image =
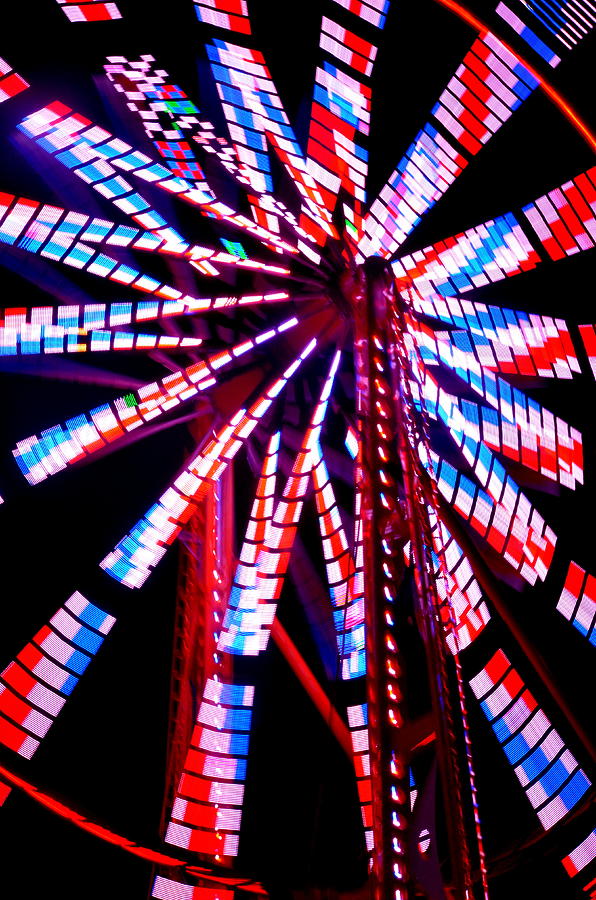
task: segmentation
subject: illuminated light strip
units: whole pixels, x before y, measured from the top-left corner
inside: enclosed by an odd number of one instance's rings
[[[596,166],[554,189],[522,209],[524,213],[551,259],[557,260],[594,247],[596,243]]]
[[[234,890],[230,890],[218,888],[209,888],[181,883],[159,875],[155,878],[151,896],[157,900],[234,900],[235,894]]]
[[[355,566],[342,523],[333,488],[323,456],[322,448],[319,444],[316,449],[316,459],[312,472],[314,492],[333,613],[342,677],[356,678],[366,674],[366,654],[364,596],[351,596]]]
[[[469,154],[475,155],[518,107],[538,83],[497,38],[489,32],[476,40],[432,110],[432,116]],[[365,234],[358,248],[363,258],[373,254],[391,256],[429,208],[439,199],[469,162],[450,142],[440,135],[433,123],[428,123],[419,134],[371,207],[365,219]]]
[[[366,848],[370,854],[374,848],[374,839],[372,813],[372,786],[370,760],[368,720],[368,703],[346,707],[353,750],[353,759],[355,768],[356,782],[360,803]]]
[[[503,652],[499,650],[477,676],[471,679],[470,684],[491,726],[544,829],[550,829],[576,806],[589,789],[591,783],[537,702]]]
[[[110,220],[89,217],[83,214],[8,194],[0,193],[0,208],[4,217],[0,230],[0,241],[10,244],[58,261],[81,239],[91,244],[104,244],[144,251],[157,252],[189,258],[192,263],[208,264],[210,268],[201,268],[202,274],[215,275],[220,274],[211,264],[216,263],[266,271],[276,274],[290,274],[287,268],[267,264],[229,253],[214,248],[190,244],[170,228],[149,231],[118,224]]]
[[[217,383],[219,379],[219,372],[243,355],[297,324],[297,318],[284,323],[228,349],[215,353],[203,361],[169,374],[158,382],[152,382],[136,390],[68,420],[62,425],[56,425],[18,442],[13,454],[23,474],[30,484],[36,484],[89,456],[144,424],[148,423]]]
[[[578,327],[589,361],[594,378],[596,378],[596,328],[592,325],[579,325]]]
[[[516,217],[510,212],[409,255],[405,255],[392,264],[396,278],[413,281],[415,289],[423,298],[431,298],[438,293],[442,297],[456,296],[461,293],[534,268],[542,261],[530,243]]]
[[[280,238],[218,201],[213,202],[211,196],[185,179],[175,175],[167,168],[90,121],[59,102],[55,102],[23,119],[18,128],[75,174],[129,215],[144,228],[171,237],[173,243],[182,241],[175,231],[123,177],[115,172],[120,169],[171,193],[200,208],[205,214],[230,223],[236,227],[246,230],[278,252],[296,253],[297,249]]]
[[[445,525],[435,517],[432,527],[433,559],[438,596],[441,602],[441,617],[446,630],[446,643],[453,654],[460,652],[470,645],[491,619],[482,590],[475,577],[468,559]],[[443,559],[452,584],[445,584],[441,559]],[[451,617],[447,604],[451,606],[455,627],[454,635],[450,623]]]
[[[371,90],[359,81],[343,72],[334,65],[324,62],[322,67],[317,67],[307,149],[307,167],[318,185],[326,209],[331,215],[335,208],[341,187],[353,201],[349,216],[352,232],[360,234],[363,205],[366,201],[365,181],[368,169],[368,153],[362,141],[369,133]],[[300,224],[308,228],[309,213],[304,209]],[[321,47],[329,50],[322,40]],[[323,19],[323,26],[331,20]],[[372,54],[369,65],[372,71]]]
[[[327,17],[323,15],[320,40],[319,46],[328,53],[355,70],[366,76],[370,76],[378,48],[372,44]]]
[[[543,316],[455,297],[434,297],[423,298],[414,293],[412,306],[416,312],[438,319],[466,331],[483,366],[502,373],[547,377],[571,378],[574,372],[580,373],[581,369],[567,323],[562,319]]]
[[[494,376],[474,354],[466,333],[451,332],[447,337],[419,326],[413,330],[422,359],[428,364],[435,365],[440,362],[449,368],[490,405],[491,409],[463,400],[447,400],[447,408],[455,401],[460,416],[464,410],[472,433],[479,435],[489,447],[533,470],[572,489],[576,487],[576,482],[583,483],[583,451],[581,434],[558,417],[498,376]],[[429,412],[435,408],[438,394],[436,385],[424,398],[429,405]]]
[[[562,859],[562,863],[569,876],[573,877],[581,871],[593,861],[596,857],[596,828],[569,854]]]
[[[237,855],[249,743],[254,687],[227,683],[208,678],[204,691],[165,836],[165,842],[188,850],[213,856],[216,860]]]
[[[116,620],[83,597],[79,592],[75,592],[50,620],[49,624],[43,627],[0,675],[0,742],[28,760],[32,757],[93,657],[97,652]]]
[[[12,68],[1,56],[0,58],[0,103],[6,101],[29,87],[29,83],[17,73]]]
[[[314,338],[279,378],[275,379],[248,410],[240,409],[207,443],[205,447],[197,452],[167,490],[136,525],[103,560],[100,565],[110,576],[131,588],[140,588],[192,514],[198,500],[209,484],[216,482],[295,372],[316,346],[317,342]]]
[[[385,25],[386,17],[390,4],[389,0],[333,0],[340,6],[372,25],[382,29]]]
[[[51,259],[101,277],[106,277],[119,284],[123,284],[146,293],[154,293],[166,299],[184,299],[182,292],[145,274],[78,240],[73,241],[69,228],[77,232],[79,227],[66,220],[75,214],[68,214],[59,227],[58,223],[64,211],[57,207],[43,206],[33,221],[29,221],[36,212],[38,206],[36,202],[0,193],[0,243],[14,245],[27,252]]]
[[[551,0],[545,3],[540,0],[536,0],[530,6],[522,2],[525,14],[529,13],[535,17],[542,27],[551,33],[568,51],[586,36],[593,27],[596,20],[594,13],[596,9],[588,0],[580,3],[575,0],[568,2],[558,2]],[[548,61],[548,57],[539,48],[534,42],[512,25],[517,32],[538,52]],[[499,10],[503,4],[498,4],[497,13],[510,22]],[[537,41],[542,42],[534,35]]]
[[[596,137],[558,91],[518,53],[500,37],[499,39],[501,44],[511,56],[515,58],[518,62],[538,83],[541,89],[567,119],[575,129],[585,140],[593,150],[596,150]],[[490,32],[488,27],[476,16],[455,0],[435,0],[438,4],[448,9],[476,30],[482,36]]]
[[[418,134],[377,198],[373,202],[365,218],[363,236],[359,243],[359,251],[362,257],[378,254],[390,257],[420,220],[422,216],[443,194],[467,165],[467,161],[455,147],[429,122]]]
[[[61,326],[25,323],[16,327],[0,327],[0,357],[112,351],[122,350],[127,351],[138,350],[165,349],[169,350],[196,347],[202,343],[202,339],[194,338],[179,338],[166,335],[144,334],[120,331],[110,331],[75,329],[66,329]]]
[[[270,538],[270,531],[274,513],[280,433],[276,432],[270,439],[266,452],[235,574],[217,646],[218,651],[238,655],[256,655],[260,652],[259,635],[259,626],[257,620],[258,604],[257,579],[257,564],[259,554]]]
[[[289,564],[292,547],[312,471],[317,459],[317,447],[335,375],[340,359],[339,350],[334,357],[327,377],[284,488],[282,498],[276,503],[272,521],[266,528],[260,545],[252,550],[249,558],[255,558],[255,563],[244,568],[240,562],[234,582],[243,587],[233,598],[234,609],[230,605],[230,614],[222,631],[219,646],[231,653],[256,656],[267,648],[277,609],[277,605]]]
[[[79,0],[57,0],[66,16],[72,22],[88,22],[114,20],[121,19],[122,15],[116,3],[112,2],[100,2],[100,0],[83,0],[82,4]]]
[[[538,82],[530,74],[493,34],[489,32],[476,40],[442,94],[432,112],[435,117],[471,155],[475,155],[537,86]],[[471,79],[477,79],[484,85],[484,90],[478,90],[475,80],[473,85],[476,90],[471,90],[468,84]]]
[[[194,0],[195,10],[199,21],[220,28],[243,34],[251,34],[251,29],[246,0]]]
[[[248,185],[254,191],[246,165],[239,161],[234,147],[216,134],[213,125],[178,86],[166,82],[167,73],[162,69],[157,70],[152,64],[156,62],[153,56],[145,55],[138,61],[130,62],[124,57],[109,57],[105,69],[116,90],[124,93],[127,98],[127,106],[139,115],[146,133],[173,173],[196,181],[198,176],[203,183],[199,187],[210,190],[204,179],[203,171],[196,160],[191,141],[200,145],[204,151],[215,156],[230,175],[245,189]],[[311,241],[309,234],[299,226],[296,217],[282,202],[272,195],[262,192],[259,196],[259,205],[262,210],[284,218],[290,226],[303,240]],[[181,140],[181,135],[184,131],[186,140]]]
[[[556,67],[561,62],[561,58],[530,28],[507,6],[500,1],[495,11],[522,39],[552,67]],[[524,11],[532,13],[534,12],[523,3]]]
[[[556,608],[575,628],[596,647],[596,578],[588,573],[574,562],[570,562],[564,586]]]
[[[557,537],[487,448],[487,452],[492,459],[491,481],[486,486],[490,488],[491,493],[479,487],[465,475],[445,460],[432,452],[428,460],[422,456],[423,464],[431,464],[439,491],[447,501],[470,525],[485,540],[530,584],[534,584],[538,578],[544,580],[551,564]],[[481,466],[477,462],[476,471]]]
[[[326,236],[336,236],[329,214],[325,208],[318,186],[310,174],[298,143],[261,54],[220,40],[216,40],[206,47],[232,140],[240,161],[245,165],[248,176],[257,193],[269,193],[273,191],[268,145],[269,141],[293,180],[312,219],[311,233],[321,244]],[[265,211],[268,228],[277,227]]]
[[[51,307],[10,307],[0,311],[1,327],[22,331],[26,325],[61,328],[68,332],[78,329],[85,332],[115,328],[122,325],[147,322],[180,315],[193,315],[210,310],[246,305],[281,302],[289,299],[287,292],[274,292],[266,294],[196,298],[186,297],[179,300],[118,301],[108,304],[92,304]],[[169,339],[166,335],[158,337],[160,341]],[[182,342],[195,339],[183,338]]]

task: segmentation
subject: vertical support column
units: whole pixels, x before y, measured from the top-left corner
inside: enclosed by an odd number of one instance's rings
[[[404,522],[399,507],[397,482],[401,473],[395,438],[396,424],[391,392],[387,326],[394,297],[393,280],[385,262],[379,258],[371,258],[363,265],[354,298],[356,386],[361,476],[358,488],[361,492],[364,539],[364,586],[366,602],[367,651],[368,662],[367,688],[372,786],[372,822],[374,841],[372,872],[374,900],[407,900],[410,896],[406,846],[409,803],[404,760],[400,745],[400,736],[403,723],[400,652],[395,627],[395,613],[401,556],[406,535]]]
[[[387,344],[391,361],[391,388],[396,420],[395,438],[400,461],[405,512],[407,517],[414,580],[416,620],[424,644],[437,743],[437,752],[443,792],[446,830],[448,835],[451,882],[456,897],[466,900],[473,898],[469,842],[463,808],[463,789],[448,669],[448,653],[432,559],[432,537],[428,509],[436,507],[436,499],[419,455],[419,445],[427,445],[424,424],[416,415],[411,388],[410,364],[404,338],[406,332],[403,299],[396,293],[387,320]]]
[[[204,684],[213,675],[229,676],[232,663],[230,656],[217,653],[217,639],[231,585],[233,554],[233,468],[230,464],[220,479],[200,501],[185,531],[181,545],[173,645],[166,780],[162,813],[162,831],[165,829],[187,753]]]

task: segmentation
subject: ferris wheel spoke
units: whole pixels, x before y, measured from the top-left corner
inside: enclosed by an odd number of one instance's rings
[[[171,373],[159,381],[146,384],[135,391],[95,408],[88,413],[78,414],[61,425],[55,425],[43,431],[39,436],[33,435],[18,442],[13,454],[22,472],[30,484],[36,484],[99,451],[140,427],[151,422],[218,383],[220,373],[248,352],[294,327],[298,319],[292,318],[230,348],[213,354],[205,360]]]
[[[433,545],[433,560],[438,593],[441,604],[441,613],[446,632],[446,641],[451,653],[460,652],[468,647],[476,638],[490,621],[491,615],[487,605],[485,596],[465,553],[438,515],[429,506],[429,515]],[[449,620],[453,614],[453,629]]]
[[[237,255],[214,248],[189,243],[171,227],[155,227],[150,230],[121,225],[109,220],[90,216],[33,200],[3,193],[0,198],[4,215],[0,227],[0,238],[3,243],[58,261],[82,241],[96,245],[105,245],[126,249],[162,253],[171,258],[182,258],[196,267],[203,266],[200,270],[202,274],[213,276],[220,274],[214,264],[257,270],[281,276],[291,274],[286,267],[248,258],[241,245],[237,245],[244,255]]]
[[[431,451],[430,460],[439,492],[481,538],[529,584],[534,584],[537,579],[544,580],[551,565],[557,538],[555,534],[500,464],[494,459],[490,482],[483,474],[479,478],[482,488],[444,459]],[[475,469],[479,469],[481,464],[477,463]]]
[[[548,831],[563,819],[581,803],[591,789],[591,782],[518,673],[502,650],[498,650],[479,673],[470,681],[470,685],[503,750],[544,830]]]
[[[32,639],[0,675],[0,743],[26,759],[32,758],[114,624],[116,619],[90,602],[77,590]]]
[[[559,260],[594,247],[596,243],[596,167],[593,167],[523,207],[524,217],[510,212],[409,255],[402,256],[392,264],[396,278],[412,282],[416,291],[426,301],[442,300],[535,268],[543,259],[534,248],[532,242],[541,244],[549,259]]]
[[[319,444],[316,449],[316,463],[313,468],[313,486],[321,536],[338,649],[340,671],[343,678],[355,678],[365,674],[366,666],[364,598],[358,591],[354,596],[353,587],[355,562],[349,547],[333,488],[325,462],[322,448]]]
[[[217,481],[295,372],[315,348],[317,341],[313,339],[280,377],[276,378],[248,409],[239,409],[223,427],[195,455],[166,491],[133,529],[99,565],[116,580],[130,587],[140,588],[190,517],[202,492],[210,485]]]
[[[355,9],[351,9],[350,24],[356,31],[345,28],[333,19],[323,14],[319,46],[322,52],[333,59],[332,64],[324,56],[316,71],[307,149],[307,166],[318,185],[327,211],[333,215],[341,191],[346,197],[343,209],[347,232],[356,243],[361,237],[363,209],[366,199],[365,184],[368,172],[368,155],[366,143],[370,122],[371,90],[369,84],[361,78],[370,78],[378,48],[368,40],[366,29],[372,25],[383,26],[384,18],[379,16],[376,22]],[[303,225],[308,228],[310,224],[308,211],[302,214]],[[338,61],[352,71],[349,75],[336,65]]]
[[[409,319],[409,326],[421,348],[427,343],[431,353],[436,356],[436,341],[456,342],[458,355],[465,357],[468,353],[486,370],[508,375],[572,378],[574,373],[580,372],[580,366],[567,323],[563,319],[537,315],[496,305],[490,305],[456,297],[437,298],[436,294],[434,299],[413,298],[413,308],[416,312],[444,322],[461,331],[444,333],[432,330],[413,318]]]
[[[473,158],[539,84],[526,68],[491,32],[486,32],[476,39],[434,106],[431,119],[418,134],[371,208],[365,219],[364,235],[359,248],[363,257],[378,253],[389,258],[430,208],[440,199]]]
[[[218,653],[256,657],[266,648],[275,616],[277,602],[287,570],[294,537],[313,465],[312,447],[322,427],[325,410],[339,358],[336,354],[281,498],[275,503],[275,490],[280,433],[274,434],[269,441],[217,646]],[[254,687],[215,684],[215,688],[229,695],[213,698],[214,684],[208,681],[166,834],[165,841],[194,851],[214,856],[216,860],[237,854],[242,810],[243,789],[250,732],[250,711],[229,707],[252,706]],[[220,794],[209,784],[218,770],[231,784],[216,784]],[[218,754],[211,759],[201,750]]]

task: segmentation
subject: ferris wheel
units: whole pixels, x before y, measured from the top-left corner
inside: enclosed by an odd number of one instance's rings
[[[596,330],[582,290],[596,239],[596,139],[571,102],[583,92],[572,60],[590,44],[596,9],[592,1],[499,3],[482,14],[449,0],[416,5],[378,0],[328,0],[307,6],[282,41],[269,5],[241,0],[179,0],[168,28],[118,3],[48,1],[44,15],[57,42],[87,32],[74,52],[80,83],[72,84],[54,61],[36,69],[6,45],[0,71],[4,173],[0,205],[0,257],[6,289],[0,337],[4,379],[17,390],[8,404],[8,445],[1,471],[8,528],[6,570],[23,597],[8,628],[0,678],[0,796],[6,821],[22,801],[32,817],[42,807],[113,851],[140,859],[150,896],[164,900],[223,900],[299,887],[267,858],[297,833],[283,799],[262,796],[277,731],[304,715],[312,731],[312,759],[334,758],[333,784],[347,782],[323,810],[338,836],[314,835],[319,869],[303,879],[305,897],[331,887],[321,860],[327,853],[347,875],[333,894],[387,900],[527,896],[522,865],[559,897],[596,896],[593,745],[589,733],[591,704],[580,695],[596,639],[596,603],[588,510],[591,429],[584,402],[596,376]],[[112,705],[118,724],[98,742],[132,760],[120,736],[140,690],[144,725],[137,793],[166,746],[164,799],[138,827],[109,792],[94,812],[85,779],[103,793],[98,754],[85,764],[76,751],[96,714],[108,729]],[[441,26],[452,39],[411,89],[416,102],[435,91],[429,115],[411,107],[406,137],[389,76],[408,67],[412,49],[394,53],[424,20],[431,49],[441,47]],[[281,662],[292,671],[295,715],[277,682]],[[262,803],[281,817],[280,835],[266,835]],[[513,146],[527,162],[506,188]],[[558,132],[551,149],[541,144],[541,116]],[[151,696],[169,661],[172,669],[152,714]],[[286,779],[301,765],[299,751],[286,748]],[[68,775],[69,759],[82,800],[52,773]],[[302,103],[309,69],[309,114],[287,110]],[[199,40],[199,87],[190,71]],[[74,712],[88,722],[77,736]],[[545,157],[532,161],[533,140]]]

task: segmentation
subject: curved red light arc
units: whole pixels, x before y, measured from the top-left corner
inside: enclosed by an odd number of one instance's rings
[[[179,869],[208,881],[238,889],[264,897],[268,896],[258,883],[248,883],[240,878],[229,878],[223,875],[215,875],[209,870],[204,870],[200,867],[190,865],[185,861],[141,846],[128,839],[109,830],[100,825],[89,820],[68,806],[52,797],[0,764],[0,778],[13,787],[21,790],[35,801],[60,817],[71,822],[79,828],[130,853],[155,864]]]

